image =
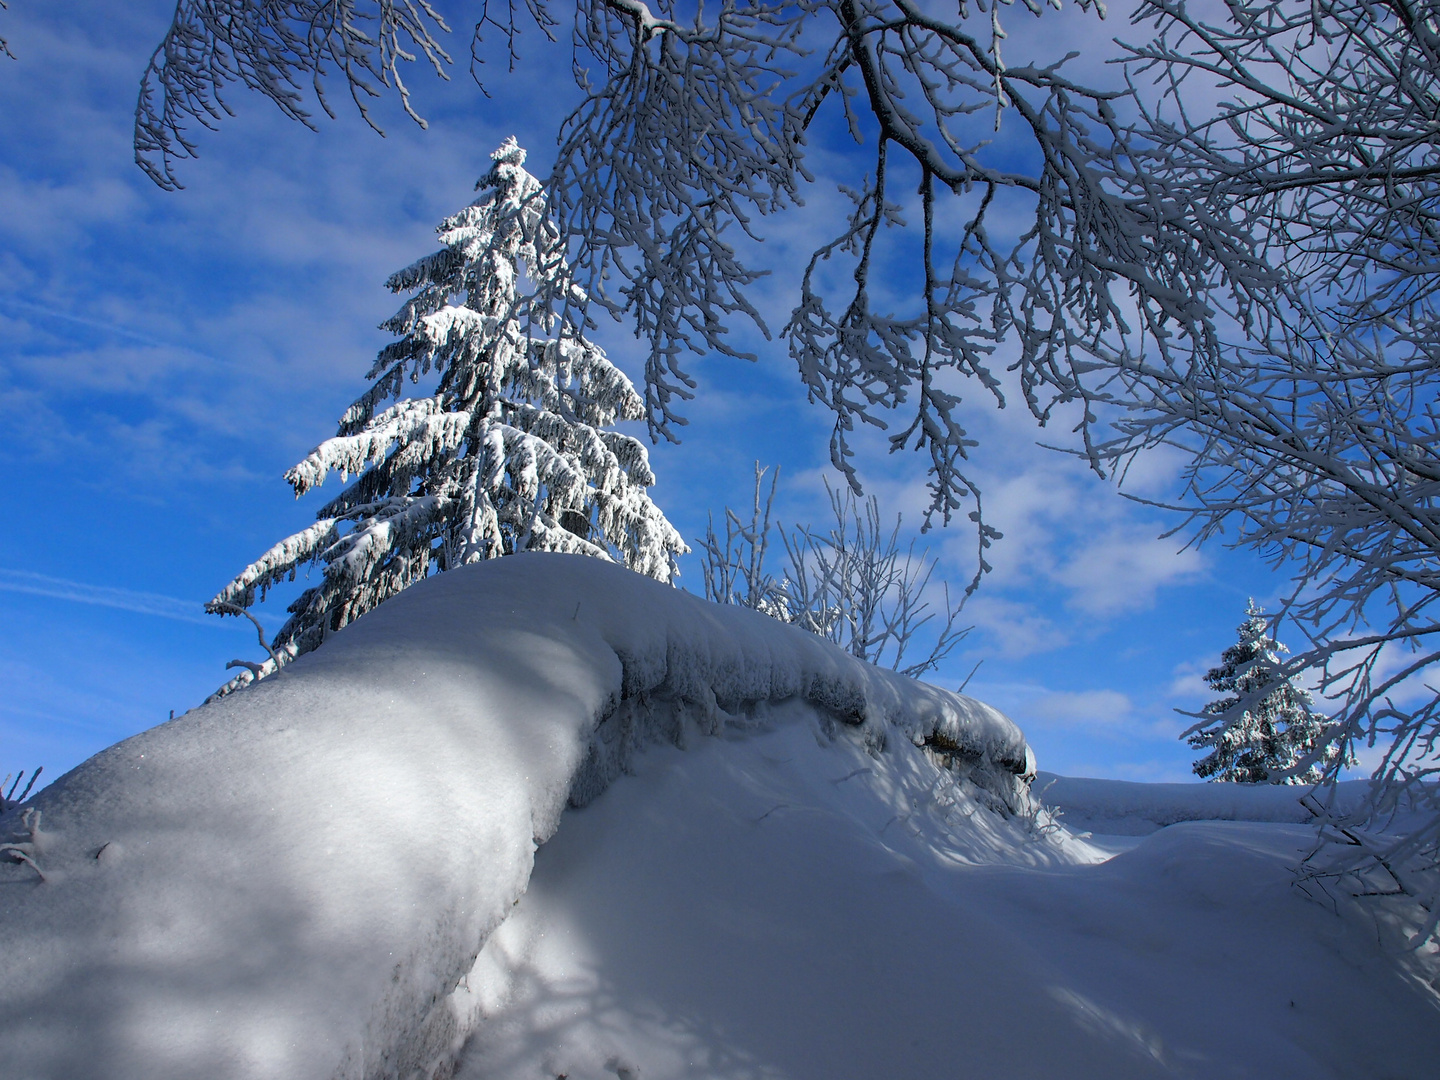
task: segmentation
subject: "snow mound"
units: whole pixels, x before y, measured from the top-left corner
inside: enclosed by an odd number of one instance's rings
[[[1033,759],[1018,728],[987,705],[864,665],[816,637],[743,609],[718,607],[598,560],[562,555],[519,555],[447,573],[409,588],[273,678],[111,747],[57,781],[25,808],[0,816],[0,837],[14,861],[0,863],[0,1070],[20,1080],[113,1080],[445,1077],[478,1012],[455,998],[482,947],[527,888],[537,845],[554,835],[566,806],[589,803],[652,742],[688,745],[703,737],[772,729],[800,710],[821,738],[869,750],[877,784],[904,820],[923,802],[953,827],[987,806],[970,858],[1017,847],[1022,829],[1003,815],[1026,810]],[[915,769],[927,756],[952,770]]]

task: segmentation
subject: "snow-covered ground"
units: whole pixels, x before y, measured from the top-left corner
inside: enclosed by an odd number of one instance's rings
[[[32,861],[0,864],[0,1076],[17,1080],[444,1077],[554,1079],[981,1077],[1431,1077],[1440,1058],[1440,1011],[1421,956],[1404,952],[1380,909],[1313,903],[1293,887],[1289,867],[1311,839],[1306,827],[1236,812],[1162,827],[1164,793],[1139,792],[1141,809],[1123,810],[1128,784],[1092,790],[1089,807],[1154,829],[1140,840],[1079,839],[1030,811],[1021,779],[1031,761],[1022,736],[1004,717],[977,702],[869,669],[810,636],[743,610],[717,608],[593,559],[520,555],[429,580],[387,603],[275,678],[105,751],[32,800],[40,819],[0,818],[0,833]]]
[[[1187,1077],[1318,1078],[1433,1078],[1440,1055],[1440,1014],[1434,992],[1372,920],[1312,903],[1293,887],[1290,867],[1314,839],[1302,825],[1196,821],[1164,828],[1109,859],[1113,837],[1097,837],[1098,848],[1066,837],[1026,838],[982,811],[951,825],[918,798],[925,761],[907,752],[876,762],[852,744],[826,742],[798,715],[794,721],[740,742],[713,741],[685,752],[657,747],[642,757],[636,774],[569,819],[538,855],[527,893],[487,945],[467,985],[484,1017],[462,1059],[461,1080],[613,1080],[618,1077],[768,1080]]]
[[[851,739],[830,740],[802,705],[775,710],[766,730],[681,750],[656,746],[638,762],[637,773],[570,818],[539,854],[527,894],[487,946],[468,981],[469,999],[486,1017],[466,1055],[463,1077],[612,1077],[619,1075],[696,1077],[954,1075],[945,1065],[959,1022],[950,993],[976,974],[955,966],[950,906],[929,880],[942,867],[995,863],[1017,844],[1021,833],[940,783],[923,756],[894,747],[879,764]],[[966,961],[992,971],[994,986],[1006,985],[1014,963],[988,947]],[[1039,846],[1029,856],[1051,867],[1061,862],[1056,852]],[[1010,1054],[985,1051],[983,1060],[998,1067]]]

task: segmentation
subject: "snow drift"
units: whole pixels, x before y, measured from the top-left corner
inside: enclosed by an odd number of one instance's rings
[[[881,755],[888,743],[922,745],[953,766],[951,803],[971,796],[1003,814],[1026,808],[1033,760],[1018,728],[989,706],[861,664],[816,637],[743,609],[718,607],[597,560],[561,555],[522,555],[453,571],[408,589],[272,679],[132,738],[92,758],[0,822],[14,861],[0,866],[0,1069],[22,1080],[112,1080],[436,1077],[447,1075],[476,1012],[453,998],[483,945],[526,889],[537,845],[554,835],[565,807],[592,801],[651,740],[683,746],[703,736],[772,725],[799,703],[831,736]]]

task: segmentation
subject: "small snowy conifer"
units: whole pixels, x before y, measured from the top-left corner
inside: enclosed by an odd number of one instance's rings
[[[1212,690],[1226,694],[1203,708],[1201,722],[1186,732],[1190,746],[1211,751],[1192,766],[1198,776],[1218,781],[1292,783],[1314,783],[1320,780],[1325,766],[1338,752],[1334,746],[1323,747],[1327,734],[1327,719],[1314,711],[1311,695],[1282,673],[1280,656],[1289,650],[1271,637],[1263,611],[1250,599],[1244,621],[1238,628],[1239,641],[1222,652],[1222,664],[1208,672],[1205,679]],[[1316,759],[1297,772],[1289,771],[1304,758]]]
[[[542,185],[523,168],[525,153],[511,137],[498,149],[475,202],[438,226],[442,248],[389,278],[391,291],[414,293],[383,327],[399,338],[381,351],[368,376],[372,385],[343,413],[337,433],[284,475],[298,496],[321,484],[332,470],[351,483],[317,513],[317,523],[275,545],[222,590],[207,607],[220,614],[240,614],[303,564],[323,564],[322,581],[296,598],[263,663],[235,662],[246,668],[221,694],[262,677],[429,573],[520,551],[574,552],[619,561],[631,569],[666,582],[677,574],[675,556],[689,549],[645,491],[654,481],[644,444],[607,426],[643,417],[643,403],[629,379],[583,333],[574,313],[583,296],[569,274],[564,242],[550,218]],[[433,373],[439,385],[431,396],[398,400],[407,376],[413,382]]]

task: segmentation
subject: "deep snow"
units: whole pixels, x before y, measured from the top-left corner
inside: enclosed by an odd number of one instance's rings
[[[446,1077],[456,1067],[464,1080],[664,1078],[1261,1077],[1430,1078],[1440,1057],[1440,1015],[1426,955],[1404,953],[1386,908],[1314,904],[1293,887],[1290,866],[1311,838],[1304,826],[1263,821],[1161,823],[1166,793],[1076,780],[1112,820],[1150,821],[1153,835],[1121,842],[1079,839],[1032,811],[1023,780],[1034,764],[1016,727],[986,705],[863,666],[814,637],[741,609],[716,607],[593,559],[530,554],[449,573],[412,587],[269,680],[101,753],[36,797],[38,839],[13,811],[0,820],[0,835],[27,843],[35,864],[0,863],[0,1076],[17,1080]]]

